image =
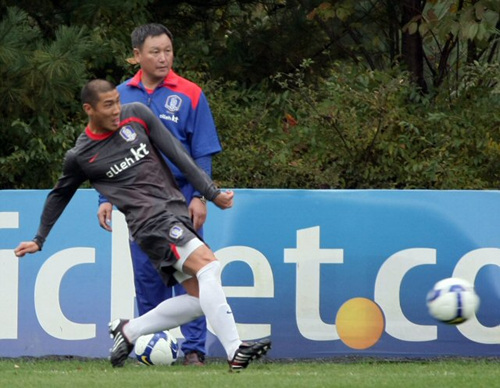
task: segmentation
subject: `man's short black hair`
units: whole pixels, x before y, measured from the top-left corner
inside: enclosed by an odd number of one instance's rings
[[[142,25],[134,29],[131,35],[131,42],[133,48],[141,49],[145,41],[149,37],[154,37],[159,36],[165,34],[169,37],[173,44],[173,36],[168,28],[161,24],[153,23],[149,24]]]
[[[112,91],[117,87],[111,82],[103,79],[95,79],[90,81],[82,88],[81,95],[81,101],[83,105],[87,103],[94,107],[95,107],[99,100],[99,94],[106,93]]]

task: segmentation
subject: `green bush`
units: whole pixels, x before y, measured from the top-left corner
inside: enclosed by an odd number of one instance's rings
[[[302,68],[292,74],[278,74],[274,79],[283,89],[279,92],[273,91],[268,84],[242,91],[234,84],[208,85],[208,92],[225,151],[215,158],[214,175],[224,187],[294,188],[319,188],[478,189],[498,187],[500,158],[499,129],[499,92],[500,69],[498,65],[490,65],[484,68],[477,63],[468,70],[459,88],[452,93],[425,97],[413,86],[407,73],[395,70],[387,72],[371,71],[345,63],[338,63],[333,67],[329,78],[313,84],[305,81],[308,66],[306,61]]]

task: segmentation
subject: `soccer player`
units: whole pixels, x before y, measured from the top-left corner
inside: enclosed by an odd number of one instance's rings
[[[160,24],[150,23],[135,28],[131,35],[131,39],[135,62],[140,65],[140,69],[135,75],[118,86],[122,104],[140,102],[149,107],[173,135],[179,140],[196,163],[211,177],[212,167],[212,156],[222,150],[207,99],[199,86],[175,73],[172,68],[174,59],[173,35],[166,27]],[[133,266],[137,306],[139,315],[143,315],[169,297],[185,294],[183,287],[178,284],[173,287],[166,287],[150,263],[149,259],[135,241],[130,240],[130,249]],[[204,365],[207,327],[205,318],[201,317],[180,327],[185,340],[180,347],[185,356],[184,365]],[[205,199],[193,186],[176,166],[166,159],[180,189],[186,199],[195,230],[203,237],[202,227],[207,217],[207,209]],[[111,231],[112,205],[101,195],[98,213],[99,224],[105,229]]]
[[[147,313],[134,319],[117,319],[109,323],[109,330],[114,341],[110,357],[111,364],[115,367],[123,366],[138,336],[174,328],[205,314],[227,354],[230,370],[236,371],[246,368],[251,361],[267,353],[271,346],[270,338],[248,343],[240,340],[233,315],[222,288],[220,276],[220,265],[213,253],[197,234],[194,229],[184,197],[178,188],[172,173],[156,149],[160,151],[176,165],[199,192],[221,209],[227,209],[233,206],[234,191],[220,191],[205,172],[199,168],[176,138],[167,131],[155,115],[144,105],[137,103],[121,105],[119,93],[110,82],[103,80],[93,80],[85,85],[81,94],[83,107],[89,119],[87,127],[77,140],[74,148],[67,152],[63,166],[63,174],[48,196],[43,209],[39,228],[33,240],[20,243],[14,252],[19,257],[41,250],[49,232],[80,185],[88,180],[96,190],[104,195],[124,214],[132,237],[148,256],[167,286],[180,282],[188,293],[165,300]]]

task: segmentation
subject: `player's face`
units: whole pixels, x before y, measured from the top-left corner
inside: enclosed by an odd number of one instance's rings
[[[86,109],[88,115],[90,120],[90,125],[92,129],[98,132],[115,131],[119,129],[121,107],[120,100],[120,96],[117,90],[115,89],[105,93],[99,93],[99,100],[95,107],[89,106]]]
[[[135,59],[140,65],[143,72],[143,81],[157,84],[158,83],[165,78],[172,67],[174,58],[173,45],[170,39],[166,34],[162,34],[162,35],[146,38],[141,49],[134,49],[134,55]]]

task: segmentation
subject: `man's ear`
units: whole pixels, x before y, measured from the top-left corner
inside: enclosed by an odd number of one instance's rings
[[[133,59],[131,58],[127,61],[132,64],[140,64],[140,50],[138,48],[134,48],[133,51],[134,56]],[[130,60],[132,60],[132,61],[128,61]]]
[[[84,103],[83,106],[83,108],[86,114],[89,115],[92,111],[93,110],[92,106],[88,103]]]

